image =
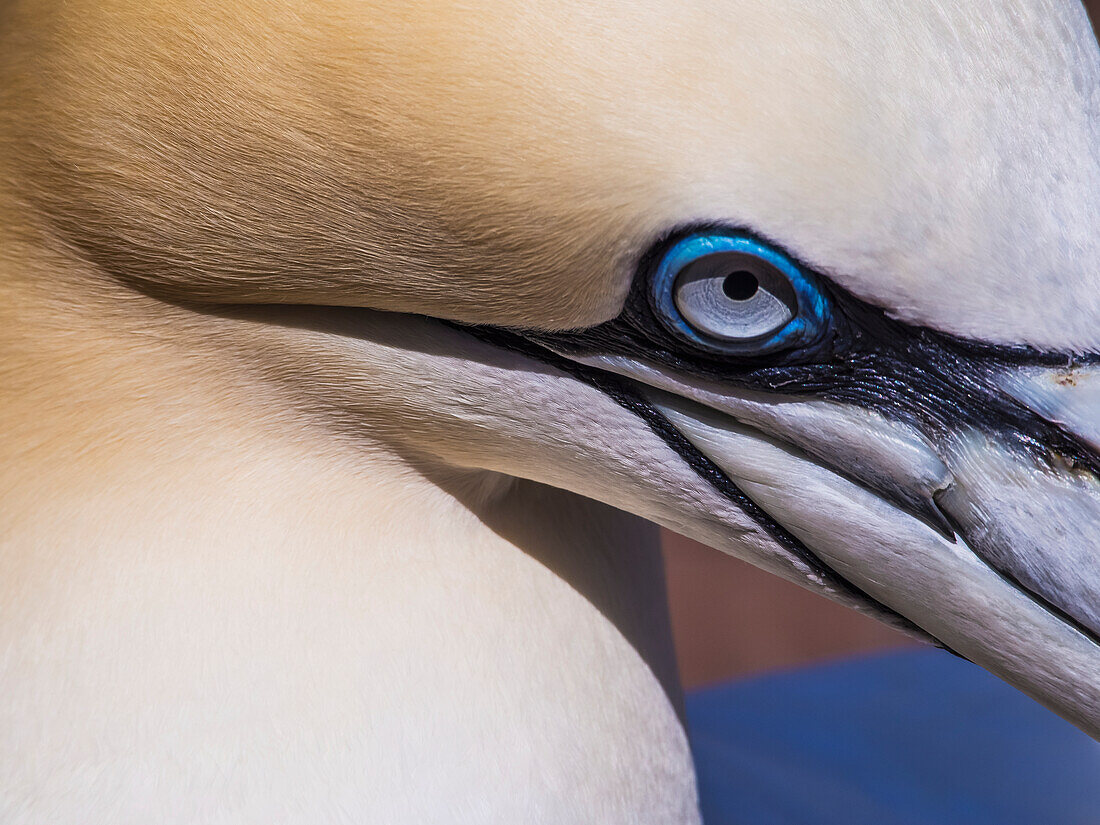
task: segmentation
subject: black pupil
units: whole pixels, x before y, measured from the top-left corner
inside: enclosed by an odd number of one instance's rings
[[[752,298],[757,292],[759,288],[759,281],[755,275],[748,271],[741,270],[733,272],[726,276],[723,282],[723,291],[726,296],[733,300],[743,301]]]

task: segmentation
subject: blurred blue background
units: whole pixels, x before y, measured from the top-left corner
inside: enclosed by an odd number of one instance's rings
[[[944,652],[921,647],[877,623],[688,540],[668,534],[666,549],[670,599],[681,674],[688,688],[687,713],[696,761],[705,823],[713,825],[1100,825],[1100,745],[1026,696],[977,667]]]
[[[1092,825],[1100,822],[1100,744],[979,668],[941,651],[915,649],[738,681],[693,692],[686,703],[705,821],[709,825],[843,825]]]

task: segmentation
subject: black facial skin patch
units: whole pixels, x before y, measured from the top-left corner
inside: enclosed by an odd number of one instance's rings
[[[686,234],[731,230],[727,227],[696,226],[679,230],[654,246],[641,262],[622,312],[615,319],[585,330],[558,333],[518,332],[530,340],[567,355],[620,355],[661,364],[681,374],[710,379],[735,387],[792,396],[810,396],[876,411],[889,419],[906,423],[936,439],[966,426],[990,435],[1040,461],[1049,462],[1052,455],[1100,475],[1100,456],[1074,435],[1032,411],[994,386],[994,376],[1008,368],[1035,366],[1069,368],[1100,363],[1100,355],[1076,356],[974,342],[893,320],[884,311],[853,296],[800,262],[801,269],[811,273],[831,303],[830,322],[814,341],[800,348],[757,357],[717,356],[669,332],[655,314],[648,296],[648,280],[666,250]]]
[[[888,419],[907,424],[937,443],[960,429],[973,428],[1040,463],[1059,462],[1100,475],[1100,456],[1077,436],[1034,412],[996,387],[995,377],[1008,369],[1035,366],[1065,369],[1100,363],[1100,355],[1069,355],[971,341],[890,319],[883,310],[855,297],[786,252],[821,288],[831,307],[828,322],[814,339],[797,348],[758,356],[716,354],[671,332],[656,314],[649,291],[651,276],[669,248],[691,233],[722,232],[753,236],[779,250],[781,246],[753,232],[726,226],[698,225],[678,229],[656,243],[639,264],[622,312],[610,321],[582,330],[558,332],[459,326],[483,340],[546,362],[603,391],[619,404],[635,413],[703,478],[757,522],[772,538],[838,587],[878,607],[899,625],[912,629],[913,624],[846,581],[764,511],[633,389],[631,381],[571,360],[569,356],[617,355],[658,364],[683,375],[698,377],[744,389],[784,395],[812,397],[876,411]],[[1059,608],[986,559],[987,566],[1044,607],[1099,643],[1094,634]],[[957,528],[945,512],[916,512],[904,501],[893,502],[953,539]],[[844,468],[829,467],[845,476]]]

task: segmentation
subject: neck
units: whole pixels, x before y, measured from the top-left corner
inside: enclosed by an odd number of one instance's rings
[[[658,548],[652,531],[620,512],[560,491],[478,470],[463,470],[387,441],[379,420],[357,441],[339,428],[316,423],[248,365],[254,321],[198,313],[126,291],[28,235],[4,244],[1,404],[4,580],[0,588],[0,691],[5,696],[0,786],[23,789],[10,803],[56,822],[96,823],[149,815],[164,822],[219,818],[232,810],[245,820],[298,821],[418,821],[694,821],[693,778],[677,706]]]

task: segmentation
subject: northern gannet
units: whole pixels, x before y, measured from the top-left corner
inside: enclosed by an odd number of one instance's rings
[[[942,644],[997,673],[1096,736],[1100,734],[1100,418],[1100,139],[1100,50],[1076,0],[869,1],[391,2],[16,0],[0,8],[0,368],[3,517],[0,521],[0,820],[7,822],[696,822],[695,790],[671,653],[654,521]]]

